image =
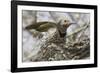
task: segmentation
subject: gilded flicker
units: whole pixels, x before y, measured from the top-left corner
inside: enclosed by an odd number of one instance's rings
[[[34,29],[37,31],[42,32],[46,32],[51,28],[56,28],[61,39],[62,37],[64,42],[65,41],[66,31],[68,27],[72,24],[73,24],[75,23],[71,23],[69,22],[71,21],[67,20],[62,21],[64,20],[60,20],[58,23],[50,22],[48,21],[35,23],[26,27],[25,29],[29,30]],[[56,35],[53,37],[57,38],[57,35]],[[63,21],[63,23],[61,22]]]

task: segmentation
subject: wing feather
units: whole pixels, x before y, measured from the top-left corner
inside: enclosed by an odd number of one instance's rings
[[[34,29],[40,32],[44,32],[49,30],[51,28],[55,28],[56,27],[56,23],[52,22],[48,22],[44,21],[46,22],[40,22],[27,26],[26,29],[29,30]]]

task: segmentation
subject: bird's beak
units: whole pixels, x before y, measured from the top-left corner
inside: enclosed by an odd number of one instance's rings
[[[66,24],[67,29],[70,25],[77,24],[73,22],[71,24],[70,22],[67,26]]]
[[[69,25],[75,24],[77,23],[71,22],[73,23],[69,23]]]

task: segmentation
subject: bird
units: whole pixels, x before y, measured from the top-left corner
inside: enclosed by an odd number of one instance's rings
[[[62,38],[63,40],[65,42],[66,39],[65,39],[65,37],[67,33],[66,33],[66,30],[68,29],[69,26],[71,26],[72,24],[76,24],[74,22],[70,22],[69,20],[66,19],[66,20],[59,20],[59,22],[58,23],[55,23],[55,22],[50,22],[50,21],[37,22],[37,23],[34,23],[28,26],[25,29],[27,30],[32,30],[32,29],[35,29],[36,31],[38,31],[38,32],[47,32],[50,28],[56,28],[57,29],[57,34],[54,35],[54,38],[57,39],[57,36],[58,38]],[[59,34],[57,35],[57,34]],[[59,35],[59,37],[58,36]],[[62,23],[63,22],[63,23]]]

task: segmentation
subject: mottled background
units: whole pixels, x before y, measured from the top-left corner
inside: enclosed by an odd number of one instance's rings
[[[34,36],[30,33],[34,32],[38,32],[37,31],[33,29],[34,30],[29,31],[24,29],[26,28],[24,27],[26,27],[32,24],[32,23],[44,21],[48,21],[56,23],[60,20],[62,20],[67,19],[71,21],[69,22],[75,22],[75,25],[70,26],[67,30],[66,33],[67,31],[67,35],[73,32],[77,29],[81,27],[85,24],[90,24],[90,14],[88,13],[84,13],[68,12],[62,12],[46,11],[41,11],[27,10],[23,10],[22,12],[23,24],[22,22],[23,28],[23,39],[22,37],[23,41],[22,40],[23,44],[23,49],[22,47],[23,51],[23,62],[24,60],[29,61],[30,61],[30,60],[26,58],[30,55],[31,56],[39,55],[37,54],[41,49],[40,47],[45,43],[46,39],[47,38],[55,32],[55,29],[50,29],[49,31],[40,33],[44,36],[41,38],[37,37],[42,35],[35,33],[33,34],[36,36]],[[86,35],[89,39],[90,35],[90,29],[89,27],[85,30],[83,31],[85,31],[84,33],[85,37]],[[75,38],[74,42],[77,41],[75,42],[79,41],[79,37],[83,34],[83,32],[79,32],[76,36],[76,40]],[[69,38],[66,38],[66,43],[73,41],[72,42],[74,41]],[[63,24],[63,21],[62,22]]]

